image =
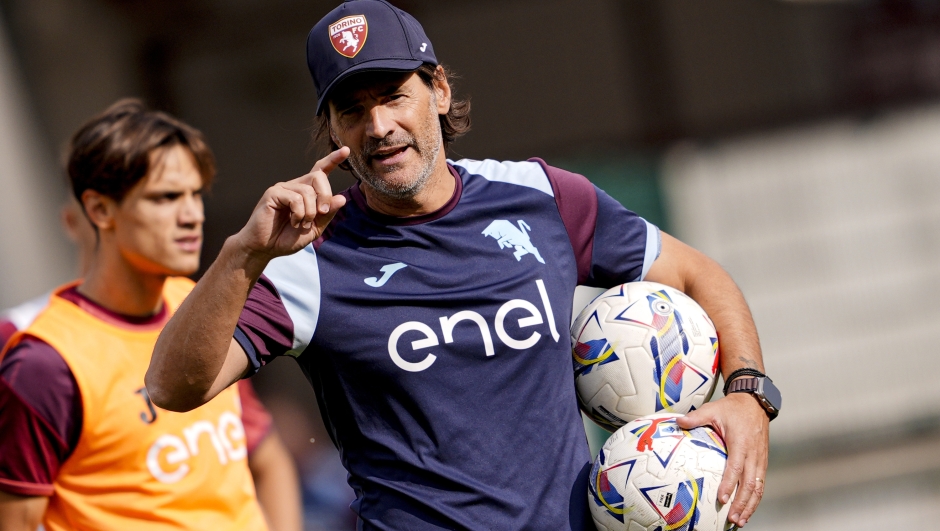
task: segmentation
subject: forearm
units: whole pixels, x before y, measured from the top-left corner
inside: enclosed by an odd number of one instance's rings
[[[32,497],[19,496],[0,491],[0,529],[12,531],[36,531],[48,504],[48,498],[40,496]]]
[[[249,457],[249,464],[253,477],[258,500],[266,517],[271,531],[300,531],[302,527],[302,507],[298,475],[294,462],[277,433],[272,431]]]
[[[250,290],[262,271],[267,261],[242,251],[234,235],[226,241],[218,257],[162,331],[156,344],[145,380],[149,395],[155,404],[163,408],[176,411],[190,410],[206,402],[243,374],[248,362],[238,374],[224,375],[223,368],[233,369],[226,365],[234,330]]]
[[[705,311],[714,324],[719,334],[720,366],[723,375],[727,376],[736,369],[748,367],[764,372],[763,361],[756,327],[749,308],[742,293],[730,276],[719,264],[702,253],[686,245],[667,234],[663,234],[662,264],[655,263],[646,279],[678,288],[695,300]]]
[[[712,320],[719,332],[720,366],[722,374],[726,377],[739,368],[751,368],[764,372],[763,360],[756,327],[749,308],[740,290],[727,273],[715,261],[705,258],[712,264],[708,267],[710,271],[690,284],[686,293],[700,304]]]

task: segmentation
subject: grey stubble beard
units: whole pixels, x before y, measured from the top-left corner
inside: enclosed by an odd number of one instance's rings
[[[436,108],[436,99],[433,95],[430,99],[430,111],[429,115],[435,123],[426,123],[424,129],[431,133],[420,138],[406,132],[396,137],[386,138],[372,142],[365,146],[361,153],[350,153],[348,160],[354,176],[364,182],[376,192],[394,201],[409,201],[414,199],[426,186],[434,173],[436,162],[442,148],[442,134],[439,126]],[[414,178],[402,183],[392,183],[373,173],[367,162],[366,153],[372,152],[381,147],[397,145],[405,144],[416,150],[423,163],[421,170]]]

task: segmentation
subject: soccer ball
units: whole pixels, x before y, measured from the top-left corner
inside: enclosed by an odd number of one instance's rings
[[[595,525],[599,531],[719,531],[736,529],[727,519],[731,503],[721,505],[717,500],[717,491],[726,464],[727,450],[722,438],[711,428],[703,427],[686,430],[679,427],[674,420],[681,415],[662,414],[647,416],[629,423],[615,432],[600,450],[591,470],[588,501]]]
[[[610,431],[614,431],[634,419],[659,412],[685,414],[697,408],[710,399],[715,389],[719,357],[717,333],[711,320],[696,302],[678,290],[652,282],[635,282],[621,285],[602,293],[583,309],[571,327],[572,352],[577,396],[582,410],[597,423]]]

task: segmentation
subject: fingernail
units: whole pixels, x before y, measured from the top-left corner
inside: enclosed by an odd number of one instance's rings
[[[745,519],[741,521],[739,525],[742,527],[746,525],[747,521],[746,519]]]
[[[730,518],[733,521],[738,521],[740,515],[736,513],[737,514],[732,514]]]
[[[320,212],[325,213],[327,213],[329,210],[329,206],[325,204],[324,204],[319,207]]]
[[[303,228],[306,229],[310,229],[312,226],[312,222],[308,222],[310,221],[303,223]]]
[[[721,499],[722,503],[727,503],[729,499],[729,495],[728,494],[724,494]]]

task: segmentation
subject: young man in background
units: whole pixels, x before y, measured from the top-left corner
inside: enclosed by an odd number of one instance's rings
[[[143,377],[157,333],[193,285],[185,277],[198,269],[202,238],[203,209],[201,193],[214,177],[214,160],[200,133],[166,114],[147,111],[139,102],[125,99],[86,124],[72,139],[68,171],[76,201],[62,209],[65,229],[79,245],[81,281],[71,283],[46,296],[4,312],[0,320],[0,470],[0,529],[35,529],[41,519],[47,529],[266,529],[251,483],[252,476],[270,528],[276,531],[300,531],[301,519],[296,470],[264,410],[247,381],[208,408],[182,416],[153,407],[143,387]]]

